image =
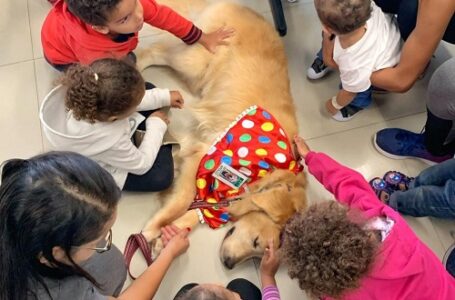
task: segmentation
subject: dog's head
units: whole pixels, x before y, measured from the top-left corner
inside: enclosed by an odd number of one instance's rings
[[[237,220],[227,233],[222,243],[220,250],[220,258],[222,262],[227,268],[232,269],[235,265],[253,257],[258,257],[262,256],[269,240],[274,240],[274,245],[279,246],[280,232],[289,218],[296,212],[306,207],[305,188],[305,177],[303,173],[295,175],[291,172],[283,170],[276,170],[254,184],[250,188],[250,193],[242,194],[242,200],[236,202],[229,207],[229,212],[233,218]]]

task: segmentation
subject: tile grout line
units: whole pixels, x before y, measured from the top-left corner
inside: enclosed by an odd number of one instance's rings
[[[345,129],[340,131],[335,132],[324,135],[317,136],[310,138],[305,138],[306,141],[313,140],[325,137],[329,137],[335,135],[358,129],[374,126],[379,124],[397,120],[422,114],[426,113],[425,112],[425,111],[421,112],[418,112],[406,115],[400,116],[395,118],[379,121],[373,123],[362,125],[358,127]]]
[[[41,152],[44,152],[44,147],[43,132],[41,123],[39,115],[40,115],[39,90],[38,92],[38,78],[36,72],[37,72],[36,65],[36,61],[34,55],[34,48],[32,34],[31,26],[30,13],[29,2],[28,0],[26,1],[27,9],[27,15],[29,23],[29,27],[30,39],[32,51],[32,58],[33,59],[24,61],[25,62],[32,61],[33,63],[33,73],[35,81],[35,90],[36,96],[35,98],[37,107],[37,111],[38,115],[37,114],[40,129],[41,141]]]

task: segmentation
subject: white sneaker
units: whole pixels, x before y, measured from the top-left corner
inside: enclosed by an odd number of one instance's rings
[[[311,67],[308,68],[307,73],[307,77],[312,80],[320,79],[321,78],[331,71],[331,68],[327,67],[322,60],[318,57],[316,57],[311,66]]]

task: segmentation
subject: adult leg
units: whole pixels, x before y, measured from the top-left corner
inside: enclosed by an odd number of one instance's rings
[[[407,39],[415,27],[417,18],[419,0],[373,0],[376,4],[378,6],[386,13],[396,14],[399,28],[403,40]],[[447,42],[451,43],[455,43],[455,16],[453,16],[450,21],[447,27],[444,35],[442,39]]]
[[[453,79],[455,72],[455,58],[451,58],[442,64],[433,74],[428,86],[427,97],[428,116],[425,128],[425,145],[430,152],[435,155],[453,155],[455,152],[455,138],[450,136],[455,124],[455,82]]]
[[[160,191],[168,188],[172,183],[174,176],[174,169],[172,153],[172,145],[163,145],[160,149],[153,165],[151,169],[146,173],[142,175],[128,174],[123,190],[128,191],[136,191],[147,192]]]
[[[228,283],[228,284],[226,288],[239,294],[242,300],[261,300],[261,292],[258,287],[257,288],[254,284],[247,280],[242,278],[237,278]]]
[[[450,133],[451,133],[455,123],[451,120],[447,120],[440,118],[433,114],[429,108],[427,108],[427,118],[425,126],[424,139],[426,147],[431,154],[438,156],[451,155],[455,155],[455,140],[448,141]]]

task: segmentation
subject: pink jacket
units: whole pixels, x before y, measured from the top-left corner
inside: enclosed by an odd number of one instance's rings
[[[451,300],[455,299],[455,281],[445,269],[436,255],[423,243],[419,239],[401,216],[395,211],[378,200],[375,194],[362,175],[355,171],[341,165],[326,155],[321,153],[310,152],[306,157],[306,162],[310,173],[332,193],[339,202],[353,208],[363,211],[365,217],[370,218],[378,216],[386,216],[395,221],[393,228],[388,237],[383,242],[371,271],[361,282],[360,288],[346,294],[342,299],[377,300]]]

